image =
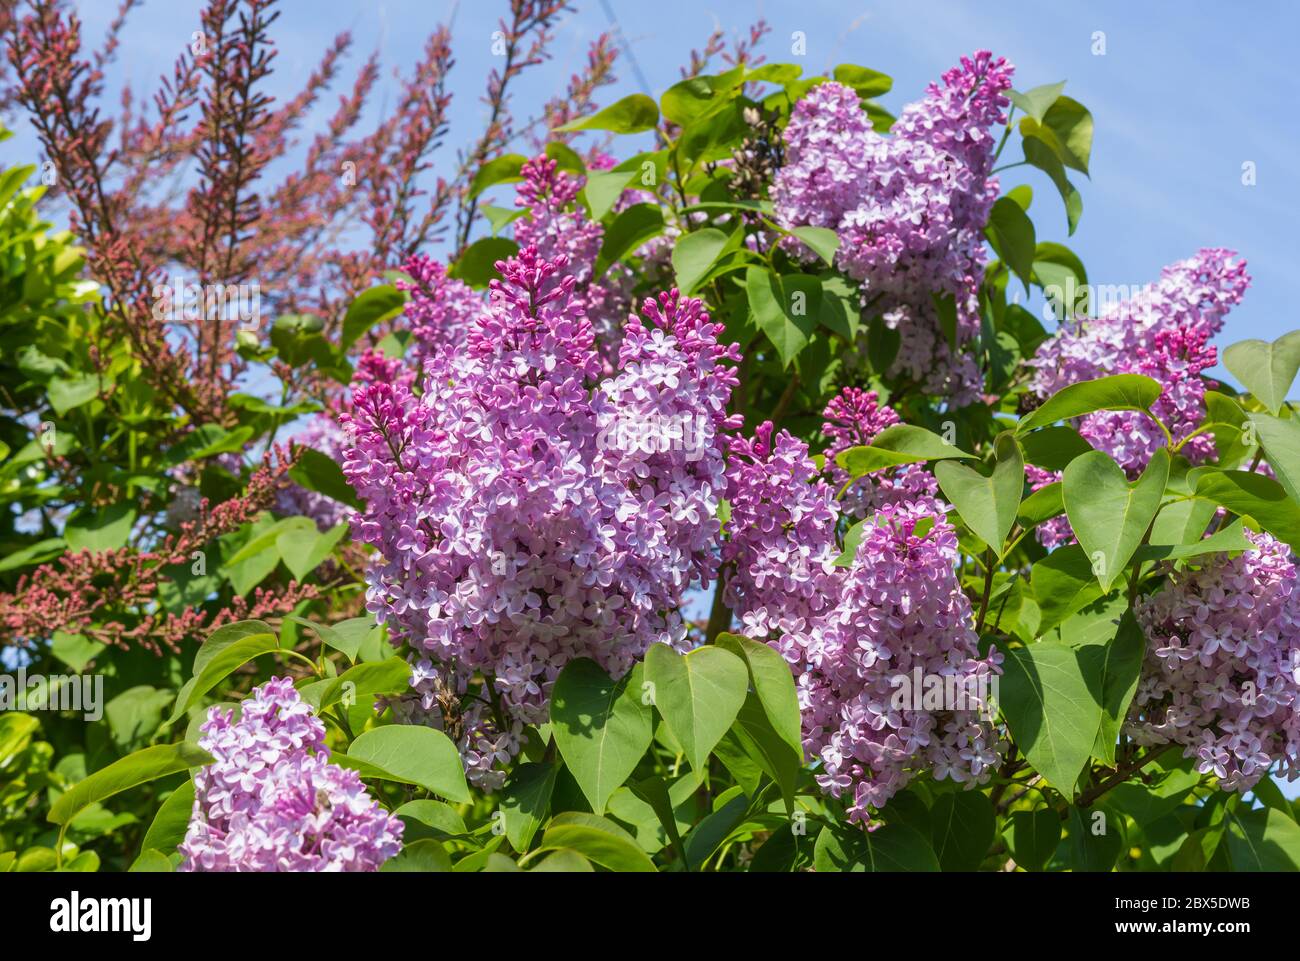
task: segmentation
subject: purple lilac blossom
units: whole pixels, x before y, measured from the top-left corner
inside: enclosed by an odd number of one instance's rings
[[[956,577],[957,537],[941,511],[923,501],[885,503],[865,522],[861,541],[851,567],[837,567],[836,529],[841,515],[831,485],[817,470],[803,442],[766,424],[759,428],[753,440],[734,440],[729,468],[730,536],[722,557],[733,566],[725,590],[747,636],[767,642],[788,660],[797,680],[806,754],[822,763],[817,782],[829,795],[849,795],[849,818],[871,826],[872,815],[920,771],[970,785],[986,783],[1000,755],[997,731],[984,714],[992,678],[1000,673],[1000,654],[980,659],[970,605]],[[899,677],[910,678],[915,670],[925,677],[950,677],[972,698],[950,710],[898,703]]]
[[[413,681],[425,711],[436,711],[447,691],[462,693],[476,674],[488,677],[508,730],[497,730],[482,711],[469,715],[459,740],[471,777],[492,778],[493,763],[518,751],[521,726],[546,720],[550,686],[571,658],[592,657],[610,674],[621,677],[655,641],[683,647],[687,629],[678,610],[689,587],[707,588],[717,574],[718,506],[725,484],[723,438],[738,422],[726,413],[739,349],[717,344],[721,326],[710,322],[700,301],[668,293],[644,303],[643,316],[627,322],[612,375],[600,380],[604,366],[564,253],[551,262],[530,245],[500,267],[505,279],[492,284],[490,308],[463,352],[439,352],[425,367],[424,391],[417,396],[405,383],[370,382],[358,387],[344,421],[355,442],[344,458],[344,473],[368,506],[355,525],[358,538],[378,549],[367,571],[367,607],[415,652]],[[663,443],[625,443],[624,429],[650,423],[664,427]]]
[[[185,856],[178,870],[232,872],[373,871],[399,851],[404,823],[388,814],[367,793],[357,772],[328,762],[324,728],[287,678],[275,678],[255,690],[240,705],[240,719],[234,720],[234,710],[211,707],[198,744],[215,758],[194,776],[196,795],[188,831],[179,851]]]
[[[1013,67],[981,50],[929,86],[925,98],[905,108],[888,138],[874,131],[854,89],[832,81],[817,85],[796,105],[785,133],[787,164],[776,175],[772,193],[778,220],[786,227],[810,225],[834,229],[840,237],[836,266],[861,283],[864,304],[900,333],[901,345],[889,373],[918,380],[925,390],[967,404],[978,395],[979,375],[974,359],[953,350],[942,331],[933,295],[953,297],[959,346],[979,330],[978,295],[986,258],[983,231],[1000,186],[991,173],[995,139],[988,128],[1004,122]]]
[[[1097,317],[1068,321],[1040,347],[1030,365],[1036,370],[1029,386],[1032,394],[1043,400],[1072,384],[1120,373],[1144,374],[1159,382],[1163,391],[1151,410],[1166,426],[1176,443],[1190,437],[1179,452],[1195,465],[1217,456],[1212,435],[1189,436],[1205,421],[1204,391],[1217,385],[1202,374],[1217,362],[1217,349],[1208,341],[1222,329],[1227,312],[1241,301],[1250,282],[1245,263],[1226,249],[1202,249],[1194,256],[1164,268],[1160,280],[1137,291],[1132,297],[1110,304]],[[1155,450],[1166,445],[1163,430],[1142,412],[1106,410],[1077,419],[1073,425],[1092,446],[1109,454],[1132,478],[1141,473]],[[1066,518],[1057,518],[1037,530],[1039,541],[1049,547],[1074,540]],[[1060,474],[1029,473],[1035,489],[1060,478]]]
[[[1213,555],[1197,568],[1174,571],[1166,587],[1136,604],[1136,613],[1149,641],[1145,665],[1127,725],[1136,743],[1152,745],[1175,743],[1184,747],[1184,756],[1195,758],[1197,771],[1218,776],[1221,789],[1246,792],[1273,767],[1290,782],[1300,777],[1300,588],[1289,547],[1265,533],[1246,533],[1256,548],[1236,554]]]

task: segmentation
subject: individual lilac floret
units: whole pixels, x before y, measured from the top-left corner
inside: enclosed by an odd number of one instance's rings
[[[218,706],[211,707],[198,744],[215,759],[195,775],[196,798],[182,851],[181,871],[273,872],[282,871],[373,871],[399,851],[404,823],[384,811],[367,793],[357,772],[329,763],[324,728],[287,678],[273,679],[252,692],[240,705],[240,718]]]
[[[817,782],[832,796],[850,795],[849,817],[870,826],[873,814],[920,772],[972,785],[986,783],[999,759],[1000,742],[989,717],[994,676],[1000,673],[1000,655],[980,659],[969,603],[956,578],[957,536],[940,511],[920,502],[886,503],[867,520],[851,567],[837,567],[835,532],[839,517],[833,489],[818,472],[804,444],[783,431],[773,439],[771,423],[761,426],[753,441],[736,440],[729,469],[730,535],[723,558],[733,566],[726,592],[747,636],[766,641],[787,659],[798,682],[805,752],[822,763]],[[929,678],[950,678],[954,702],[899,701],[901,687]]]
[[[421,709],[458,739],[471,777],[486,778],[493,759],[517,751],[520,725],[544,722],[552,683],[570,658],[591,657],[613,676],[624,675],[654,642],[684,647],[687,631],[679,609],[690,587],[708,588],[717,572],[718,503],[725,485],[724,438],[737,424],[725,410],[736,382],[737,347],[718,344],[721,325],[711,323],[700,301],[668,293],[643,305],[643,319],[629,320],[608,378],[565,256],[548,262],[530,245],[499,266],[505,280],[493,282],[490,308],[462,353],[439,353],[426,367],[422,392],[401,383],[370,382],[357,388],[346,422],[355,442],[344,458],[344,473],[367,504],[355,527],[358,538],[377,547],[367,572],[367,605],[411,651]],[[476,678],[484,678],[504,728],[456,701]]]
[[[1144,669],[1127,726],[1138,744],[1182,744],[1185,757],[1195,757],[1198,771],[1217,775],[1221,789],[1244,792],[1252,788],[1273,766],[1290,781],[1300,777],[1300,588],[1289,548],[1266,533],[1246,533],[1256,548],[1236,555],[1216,554],[1195,569],[1175,571],[1166,587],[1137,604],[1136,613],[1149,641]]]
[[[981,50],[930,86],[924,99],[905,108],[889,137],[875,133],[852,88],[830,81],[813,88],[795,107],[785,134],[787,161],[775,178],[772,194],[777,218],[785,226],[819,226],[834,229],[840,237],[836,266],[862,283],[864,305],[900,333],[901,347],[889,373],[918,380],[924,389],[967,404],[978,394],[979,374],[973,359],[954,349],[942,329],[933,296],[950,297],[956,314],[956,344],[969,340],[979,330],[978,293],[986,259],[983,231],[999,188],[991,172],[995,138],[988,128],[1004,122],[1012,71],[1006,61]],[[797,242],[787,241],[795,251],[805,253]]]

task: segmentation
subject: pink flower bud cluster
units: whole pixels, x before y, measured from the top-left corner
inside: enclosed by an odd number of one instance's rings
[[[1216,774],[1223,789],[1244,792],[1253,787],[1271,768],[1291,781],[1300,778],[1300,581],[1288,547],[1265,533],[1247,533],[1256,548],[1236,555],[1220,554],[1208,558],[1198,568],[1175,571],[1165,587],[1136,605],[1136,613],[1149,641],[1144,669],[1127,726],[1138,744],[1182,744],[1185,757],[1195,757],[1198,771]]]
[[[768,642],[788,660],[797,680],[806,753],[821,763],[817,781],[832,796],[850,795],[849,817],[869,825],[872,815],[920,771],[971,785],[987,782],[1000,754],[999,738],[985,715],[1001,656],[980,657],[970,604],[956,579],[957,535],[933,499],[886,501],[868,517],[850,567],[837,566],[837,532],[843,513],[832,486],[817,469],[802,441],[761,425],[754,439],[733,441],[728,484],[731,518],[723,558],[731,566],[725,589],[745,635]],[[900,690],[917,676],[950,678],[967,699],[937,708],[920,700],[899,700]],[[848,394],[834,413],[865,412],[871,405],[864,396]],[[830,424],[826,431],[836,445],[845,441],[842,424]],[[887,420],[875,410],[866,419]]]
[[[446,267],[441,263],[424,255],[417,254],[409,258],[401,267],[411,281],[397,280],[396,287],[407,291],[409,297],[404,312],[412,337],[406,352],[407,364],[417,372],[423,369],[425,361],[441,350],[460,348],[488,310],[485,298],[464,282],[448,276]]]
[[[995,138],[988,128],[1004,122],[1013,67],[982,50],[943,75],[941,84],[931,84],[924,99],[906,107],[888,138],[874,131],[854,89],[832,81],[814,87],[795,107],[785,133],[788,160],[776,176],[772,192],[777,217],[784,227],[819,226],[835,230],[840,238],[836,266],[862,283],[863,302],[900,333],[901,345],[890,373],[916,378],[926,390],[969,402],[978,390],[979,376],[973,360],[953,351],[942,329],[933,296],[950,296],[955,304],[957,343],[970,339],[979,329],[978,294],[986,258],[983,231],[999,188],[991,172]]]
[[[344,473],[368,506],[353,526],[359,539],[377,548],[368,570],[367,607],[416,653],[415,680],[426,712],[440,709],[446,692],[463,693],[471,677],[486,677],[506,731],[491,726],[482,712],[456,717],[471,774],[486,775],[496,761],[517,751],[519,725],[545,721],[550,686],[572,657],[593,657],[610,675],[624,675],[655,641],[682,647],[687,631],[679,610],[689,587],[708,587],[717,573],[718,502],[725,486],[724,435],[739,425],[725,410],[736,381],[737,347],[717,344],[721,326],[710,322],[700,301],[667,293],[644,304],[642,319],[628,320],[612,374],[604,378],[593,331],[564,255],[549,261],[532,245],[498,266],[506,279],[492,283],[490,306],[462,351],[441,351],[426,363],[421,393],[401,382],[368,382],[358,387],[344,421],[355,442],[343,459]],[[620,423],[690,424],[689,445],[678,434],[664,443],[620,445]]]
[[[386,813],[368,794],[357,772],[328,762],[324,728],[287,678],[275,678],[253,691],[241,704],[238,721],[231,709],[211,707],[198,744],[215,758],[194,776],[196,796],[187,833],[179,851],[185,856],[178,870],[235,872],[372,871],[399,851],[404,823]]]

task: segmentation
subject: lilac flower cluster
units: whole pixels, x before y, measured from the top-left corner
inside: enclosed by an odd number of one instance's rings
[[[1300,584],[1288,547],[1265,533],[1247,533],[1257,548],[1237,555],[1217,554],[1194,570],[1175,571],[1166,587],[1136,605],[1136,615],[1149,640],[1146,662],[1127,727],[1140,744],[1180,743],[1202,773],[1215,773],[1222,789],[1246,792],[1274,765],[1290,780],[1300,779]]]
[[[732,512],[723,558],[732,566],[725,592],[747,636],[768,642],[788,660],[797,678],[806,753],[822,762],[817,781],[832,796],[850,795],[849,817],[869,825],[872,815],[922,770],[971,785],[987,782],[1000,754],[997,731],[983,713],[993,677],[1000,673],[1000,655],[980,659],[970,605],[956,578],[957,536],[933,500],[884,502],[866,522],[851,567],[837,567],[836,529],[841,515],[830,483],[819,473],[802,442],[767,423],[759,428],[754,439],[733,441],[728,491]],[[967,700],[938,709],[899,700],[900,679],[909,679],[918,676],[950,678]],[[849,396],[844,405],[866,409],[865,398]],[[827,432],[842,441],[833,424]]]
[[[942,331],[933,295],[952,296],[956,308],[958,342],[967,340],[979,329],[978,294],[985,262],[983,231],[999,187],[991,173],[994,138],[988,128],[1004,121],[1013,67],[983,50],[943,75],[941,84],[931,84],[924,99],[905,108],[888,138],[875,133],[853,89],[832,81],[814,87],[795,107],[785,133],[787,163],[776,175],[772,193],[778,220],[786,227],[808,225],[832,228],[841,236],[836,265],[862,283],[863,300],[900,334],[902,344],[890,372],[914,378],[930,391],[967,403],[977,392],[979,377],[973,358],[953,351]]]
[[[239,720],[233,720],[233,710],[211,707],[198,744],[215,759],[195,775],[196,798],[182,851],[181,871],[269,872],[282,871],[372,871],[399,851],[404,823],[386,813],[367,793],[357,772],[330,763],[324,741],[325,729],[286,677],[269,680],[242,702]]]
[[[717,344],[721,326],[710,322],[700,301],[668,293],[643,305],[644,318],[628,320],[611,376],[599,379],[604,366],[564,253],[549,261],[530,245],[499,267],[505,279],[492,284],[489,312],[469,335],[466,351],[442,351],[426,363],[424,389],[418,396],[406,383],[369,382],[358,387],[344,420],[355,442],[344,458],[344,473],[368,506],[355,525],[358,538],[377,547],[367,573],[367,607],[417,653],[413,679],[424,711],[439,712],[448,692],[463,692],[474,675],[486,676],[507,730],[488,725],[486,713],[457,714],[455,726],[472,776],[491,778],[494,762],[517,751],[520,725],[545,721],[550,685],[569,659],[587,655],[616,677],[630,669],[652,642],[683,646],[687,631],[678,609],[689,586],[708,587],[716,574],[717,506],[725,484],[723,436],[738,424],[727,412],[739,350]],[[613,424],[651,421],[692,424],[692,450],[679,443],[618,446]]]
[[[1064,322],[1054,336],[1041,345],[1031,364],[1036,370],[1029,391],[1042,400],[1069,385],[1114,374],[1133,373],[1147,375],[1162,384],[1162,394],[1151,410],[1167,427],[1176,443],[1185,440],[1203,423],[1205,390],[1216,385],[1202,374],[1217,362],[1217,349],[1208,341],[1221,330],[1228,311],[1240,302],[1250,282],[1245,263],[1224,249],[1201,249],[1195,256],[1164,268],[1159,281],[1140,289],[1132,297],[1107,305],[1097,317]],[[1079,432],[1093,447],[1109,454],[1132,478],[1140,474],[1156,450],[1167,443],[1158,425],[1142,412],[1122,411],[1089,414],[1075,422]],[[1179,451],[1195,464],[1215,457],[1214,439],[1206,433],[1190,438]],[[1037,529],[1040,541],[1050,547],[1073,539],[1066,520],[1058,517]],[[1031,485],[1036,489],[1059,478],[1059,474],[1030,471]]]
[[[1113,374],[1137,372],[1158,380],[1164,391],[1152,410],[1165,423],[1177,443],[1193,432],[1203,422],[1206,382],[1201,373],[1217,362],[1217,351],[1208,341],[1221,330],[1229,309],[1240,302],[1250,282],[1245,263],[1225,249],[1201,249],[1195,256],[1165,268],[1158,282],[1141,289],[1130,298],[1111,305],[1098,317],[1066,322],[1057,333],[1040,347],[1032,363],[1036,370],[1029,389],[1043,399],[1072,384]],[[1096,447],[1110,453],[1131,475],[1140,472],[1158,447],[1164,446],[1164,435],[1150,419],[1137,412],[1100,412],[1081,419],[1079,432]],[[1196,464],[1214,456],[1213,438],[1200,434],[1183,447],[1181,452]]]

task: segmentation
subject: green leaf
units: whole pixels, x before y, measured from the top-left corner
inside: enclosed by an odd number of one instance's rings
[[[325,710],[340,702],[363,703],[363,698],[370,698],[370,704],[379,695],[403,693],[410,685],[411,667],[404,658],[395,655],[383,661],[354,665],[337,677],[325,679],[308,684],[299,689],[300,696],[318,712]]]
[[[1026,462],[1050,471],[1061,471],[1075,458],[1094,449],[1077,431],[1070,427],[1060,425],[1045,427],[1023,435],[1020,439]]]
[[[418,799],[402,804],[393,812],[394,816],[403,819],[407,827],[404,837],[409,841],[432,834],[435,840],[461,837],[469,833],[463,818],[454,807],[444,802],[431,799]]]
[[[652,687],[654,703],[674,737],[682,747],[692,768],[702,773],[706,770],[709,754],[734,721],[747,696],[748,674],[743,659],[719,647],[700,647],[682,656],[664,644],[652,644],[645,657],[645,679]]]
[[[662,233],[664,228],[662,211],[657,204],[641,203],[626,208],[617,215],[605,234],[593,273],[594,278],[602,276],[611,264],[634,252],[646,242]]]
[[[374,326],[399,314],[407,302],[407,294],[391,285],[381,285],[362,292],[348,307],[343,320],[340,344],[345,349],[355,343],[360,337]]]
[[[1300,331],[1291,331],[1271,343],[1256,339],[1242,341],[1228,346],[1222,354],[1223,365],[1274,415],[1279,413],[1300,368]]]
[[[175,744],[166,744],[149,747],[120,759],[79,781],[54,801],[47,816],[47,821],[64,827],[79,813],[87,807],[138,785],[212,761],[212,757],[195,746],[182,742]]]
[[[1048,484],[1026,497],[1021,503],[1017,515],[1017,520],[1023,528],[1028,529],[1064,513],[1064,506],[1061,482],[1057,481]]]
[[[471,800],[459,752],[446,734],[432,728],[412,725],[387,725],[362,732],[350,745],[346,756],[333,755],[331,759],[337,763],[356,768],[363,776],[417,785],[452,801],[465,802]]]
[[[794,227],[790,233],[808,247],[825,263],[829,266],[834,266],[834,259],[840,243],[838,234],[829,228],[808,226]]]
[[[1148,410],[1161,394],[1161,385],[1152,378],[1134,374],[1120,374],[1066,386],[1016,425],[1016,433],[1021,434],[1033,429],[1101,410]]]
[[[1084,675],[1094,682],[1093,696],[1100,702],[1102,710],[1093,753],[1107,764],[1114,765],[1119,734],[1137,686],[1147,645],[1146,638],[1130,610],[1126,610],[1110,638],[1089,638],[1085,643],[1072,645],[1078,654]],[[1072,638],[1064,638],[1070,644]]]
[[[991,210],[985,233],[997,254],[1021,280],[1027,291],[1031,283],[1037,243],[1033,223],[1018,203],[1008,197],[1002,197],[995,202]]]
[[[442,845],[436,840],[424,838],[405,845],[399,853],[385,862],[378,868],[381,873],[447,873],[453,870],[451,858]]]
[[[941,795],[935,802],[931,812],[932,834],[932,846],[943,871],[974,871],[978,869],[993,842],[995,835],[995,816],[993,807],[988,797],[976,791],[963,791]]]
[[[1065,86],[1065,81],[1056,83],[1038,86],[1023,93],[1013,90],[1007,92],[1008,97],[1014,105],[1036,121],[1041,123],[1046,112],[1062,93]]]
[[[560,132],[591,130],[606,130],[621,134],[628,134],[653,129],[658,125],[659,111],[654,101],[643,94],[632,94],[590,116],[577,119],[555,129]]]
[[[1135,556],[1141,562],[1167,560],[1179,560],[1192,557],[1231,551],[1236,552],[1254,550],[1256,546],[1245,537],[1241,520],[1239,519],[1230,522],[1210,536],[1187,543],[1174,544],[1156,543],[1148,544],[1139,549]]]
[[[803,761],[803,748],[796,749],[773,726],[757,694],[749,693],[729,734],[719,746],[719,757],[723,756],[722,744],[733,741],[760,770],[772,779],[781,791],[788,812],[793,812],[794,794]]]
[[[1038,136],[1024,135],[1022,143],[1026,162],[1044,171],[1056,187],[1065,205],[1068,233],[1073,234],[1082,215],[1082,199],[1077,189],[1069,180],[1063,163],[1054,148]]]
[[[737,785],[718,797],[714,810],[693,827],[685,839],[685,857],[688,870],[698,870],[743,820],[749,806],[749,800]]]
[[[1062,833],[1062,822],[1056,811],[1048,807],[1033,811],[1017,811],[1010,815],[1010,826],[1004,833],[1004,838],[1016,864],[1028,871],[1042,871],[1057,849]]]
[[[722,633],[715,640],[716,645],[730,651],[743,658],[748,668],[750,682],[774,730],[801,758],[803,754],[800,712],[796,688],[790,665],[778,652],[768,645],[741,635]]]
[[[1003,432],[995,442],[995,466],[987,476],[965,465],[949,460],[941,461],[935,465],[934,472],[943,494],[952,503],[967,526],[1000,556],[1007,536],[1015,522],[1025,481],[1024,464],[1017,442],[1011,432]]]
[[[1226,814],[1227,828],[1226,838],[1233,870],[1251,872],[1274,871],[1294,872],[1300,869],[1300,825],[1279,811],[1270,808],[1250,811],[1230,811]]]
[[[137,515],[136,510],[128,503],[120,502],[101,508],[89,517],[79,517],[65,526],[64,534],[69,551],[89,550],[96,552],[116,550],[126,546]]]
[[[262,624],[256,621],[246,621],[224,626],[209,637],[200,648],[194,663],[194,676],[179,690],[173,711],[166,724],[171,725],[218,684],[241,666],[256,658],[279,650],[279,641],[275,634],[267,632],[244,634],[249,626]]]
[[[1208,469],[1196,479],[1195,495],[1214,502],[1243,517],[1251,517],[1268,532],[1287,543],[1295,550],[1300,551],[1300,507],[1289,498],[1284,488],[1277,482],[1260,474],[1247,471],[1229,471]]]
[[[671,257],[677,286],[683,295],[691,294],[716,261],[730,239],[727,234],[717,228],[707,227],[681,236],[673,248]]]
[[[1075,783],[1089,758],[1101,723],[1102,709],[1093,693],[1096,684],[1084,675],[1083,667],[1075,649],[1064,644],[1041,641],[1007,652],[1000,687],[1000,705],[1016,743],[1037,772],[1065,796],[1072,796]]]
[[[852,64],[840,64],[834,68],[832,75],[834,80],[854,89],[859,96],[865,98],[877,97],[889,92],[892,88],[892,78],[878,71]]]
[[[1064,165],[1087,174],[1090,158],[1094,126],[1092,114],[1082,105],[1067,96],[1058,96],[1044,114],[1040,122],[1032,117],[1022,118],[1020,126],[1023,137],[1036,137],[1046,144]]]
[[[1159,448],[1137,481],[1128,482],[1121,468],[1104,452],[1094,451],[1079,457],[1066,468],[1063,478],[1063,495],[1066,512],[1079,543],[1090,559],[1103,591],[1107,591],[1115,580],[1120,577],[1142,541],[1160,506],[1168,479],[1170,460],[1166,448]]]
[[[550,715],[558,750],[595,813],[602,813],[610,796],[633,771],[653,739],[653,711],[642,695],[643,666],[639,665],[620,681],[614,682],[592,659],[578,658],[568,663],[557,678],[552,691]]]
[[[931,460],[974,457],[925,428],[899,423],[886,428],[873,438],[871,445],[854,447],[841,452],[835,461],[855,479],[867,473],[886,467]]]
[[[588,859],[613,871],[632,872],[655,872],[656,868],[631,835],[613,822],[597,815],[578,812],[569,812],[554,817],[545,829],[539,850],[572,849]]]
[[[556,763],[525,763],[514,768],[502,792],[501,810],[504,816],[506,836],[513,848],[520,853],[526,852],[535,834],[546,817],[559,768]]]
[[[362,509],[364,505],[344,476],[340,464],[334,459],[314,448],[302,447],[299,452],[299,460],[289,472],[290,478],[305,488],[325,495],[339,502],[357,509]]]
[[[510,208],[484,204],[477,209],[487,218],[493,236],[498,236],[505,227],[529,213],[528,208]]]
[[[169,873],[173,871],[172,863],[164,853],[160,850],[152,848],[143,849],[140,854],[127,870],[131,873]]]
[[[107,644],[92,641],[83,635],[75,635],[60,631],[54,631],[51,645],[51,654],[63,663],[79,673],[106,648]]]
[[[72,377],[53,376],[47,386],[47,395],[51,406],[58,415],[63,416],[69,411],[93,400],[99,395],[101,387],[106,390],[111,387],[111,383],[94,374],[79,374]]]
[[[500,261],[505,261],[517,254],[519,249],[518,244],[511,239],[499,237],[486,237],[478,240],[469,246],[448,272],[448,276],[461,280],[470,286],[479,289],[487,287],[491,280],[500,278],[500,274],[495,265]]]
[[[498,184],[522,181],[522,168],[528,161],[527,157],[517,154],[507,154],[495,158],[481,165],[476,172],[470,185],[469,196],[474,199],[490,187]]]
[[[1300,423],[1293,419],[1284,420],[1264,414],[1251,414],[1248,422],[1253,425],[1268,461],[1278,479],[1293,501],[1300,502]]]
[[[818,873],[859,872],[934,872],[940,870],[940,865],[928,840],[913,828],[902,824],[888,824],[872,832],[850,826],[832,825],[825,826],[818,836],[814,849],[814,865]]]
[[[861,315],[856,288],[843,278],[836,275],[822,277],[821,307],[818,317],[819,322],[828,329],[838,334],[851,344],[856,343],[861,321]]]
[[[324,643],[346,655],[350,661],[356,661],[362,646],[367,637],[376,626],[374,616],[366,616],[347,619],[328,626],[294,615],[286,615],[286,619],[312,629]]]
[[[787,367],[807,345],[816,327],[820,310],[821,284],[817,278],[807,274],[777,275],[764,267],[750,266],[746,273],[746,292],[751,315],[758,328],[763,331],[780,355],[783,367]]]
[[[194,781],[190,778],[172,792],[159,808],[141,844],[141,858],[151,849],[168,852],[175,851],[185,838],[192,812],[195,795]]]

